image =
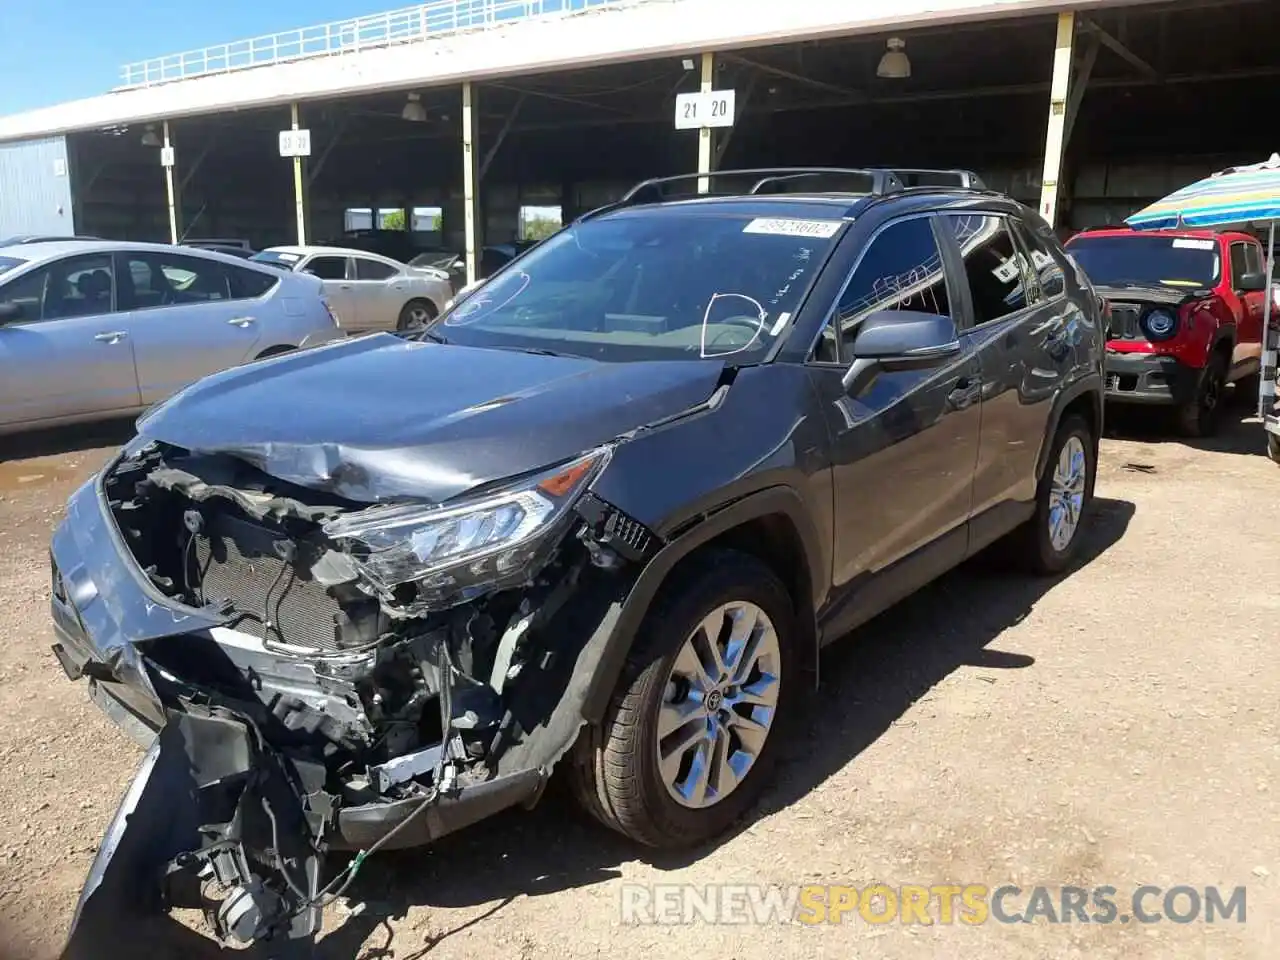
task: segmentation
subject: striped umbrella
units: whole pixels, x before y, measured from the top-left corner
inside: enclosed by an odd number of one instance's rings
[[[1182,188],[1128,217],[1125,222],[1135,230],[1194,228],[1210,228],[1280,219],[1280,154],[1273,154],[1269,160],[1257,164],[1229,168]]]

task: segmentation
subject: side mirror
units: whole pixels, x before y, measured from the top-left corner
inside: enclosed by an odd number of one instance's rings
[[[22,320],[25,315],[24,307],[19,303],[11,301],[0,302],[0,326]]]
[[[862,321],[852,347],[854,362],[843,378],[846,389],[851,390],[875,369],[895,372],[933,367],[960,355],[962,350],[956,325],[950,317],[911,311],[876,311]]]
[[[1259,272],[1250,272],[1242,274],[1239,278],[1237,286],[1239,292],[1258,292],[1266,290],[1266,274]]]

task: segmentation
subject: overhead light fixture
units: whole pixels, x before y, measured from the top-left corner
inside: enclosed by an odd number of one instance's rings
[[[411,92],[407,96],[407,100],[402,110],[401,117],[407,121],[420,123],[427,121],[427,110],[421,102],[419,93]]]
[[[687,71],[691,71],[695,68],[695,64],[694,60],[689,58],[682,59],[682,68]]]
[[[902,39],[897,37],[890,37],[887,42],[887,50],[880,59],[877,69],[877,76],[886,79],[904,79],[911,77],[911,63],[905,51],[906,42]]]
[[[148,125],[142,135],[140,142],[143,147],[158,147],[162,146],[162,142],[156,132],[154,125]]]

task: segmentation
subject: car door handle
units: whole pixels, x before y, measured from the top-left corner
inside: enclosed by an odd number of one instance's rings
[[[227,320],[228,324],[242,328],[242,329],[247,327],[254,323],[256,318],[252,317],[238,317]]]
[[[109,344],[114,344],[127,337],[126,331],[110,331],[108,332],[100,332],[94,336],[95,341],[105,342]]]

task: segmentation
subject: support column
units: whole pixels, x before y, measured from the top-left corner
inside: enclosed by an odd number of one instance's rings
[[[293,156],[293,173],[295,196],[297,234],[297,242],[300,246],[306,244],[306,216],[305,189],[303,171],[303,156]],[[290,105],[291,115],[291,130],[300,130],[299,105],[295,102]]]
[[[1051,227],[1056,227],[1057,209],[1060,192],[1060,178],[1064,156],[1066,115],[1074,50],[1075,14],[1069,11],[1058,14],[1056,43],[1051,84],[1051,97],[1042,183],[1040,213]]]
[[[479,220],[478,173],[476,149],[478,138],[478,115],[477,92],[469,80],[463,83],[462,127],[463,151],[463,192],[465,231],[466,276],[468,284],[475,283],[479,274]]]
[[[704,125],[699,131],[698,173],[703,174],[713,172],[713,128]],[[712,94],[714,87],[714,53],[703,53],[701,57],[701,94]],[[703,194],[708,193],[710,181],[704,177],[698,179],[698,193]]]
[[[171,140],[169,120],[164,120],[163,125],[163,145],[162,162],[165,174],[169,225],[170,239],[171,244],[177,245],[179,241],[179,227],[178,198],[174,176],[174,151]]]

